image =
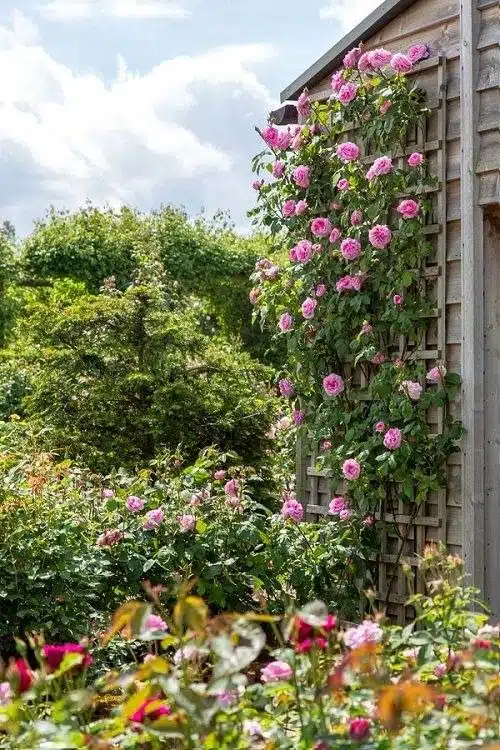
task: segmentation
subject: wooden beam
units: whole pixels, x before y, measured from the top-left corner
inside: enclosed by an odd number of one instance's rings
[[[479,13],[476,0],[461,0],[460,7],[461,159],[461,202],[462,304],[462,419],[466,433],[463,440],[462,470],[463,532],[463,552],[466,570],[470,582],[484,592],[484,368],[484,288],[483,262],[483,214],[479,204],[479,181],[475,171],[478,159],[479,139],[477,132],[478,110],[478,95],[476,90],[479,56],[477,52],[477,44],[479,25]]]

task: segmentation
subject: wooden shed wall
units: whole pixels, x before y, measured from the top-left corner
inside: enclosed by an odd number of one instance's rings
[[[418,0],[365,43],[365,50],[381,46],[396,51],[403,50],[413,43],[424,42],[431,47],[431,58],[417,67],[418,82],[426,91],[432,112],[427,121],[424,134],[416,137],[416,142],[426,153],[430,171],[440,179],[440,190],[434,195],[435,211],[429,236],[435,248],[426,270],[428,292],[435,297],[437,314],[429,323],[424,350],[419,356],[430,367],[444,359],[450,371],[461,372],[461,323],[462,289],[461,277],[460,136],[460,0]],[[380,599],[384,594],[389,579],[394,584],[387,599],[387,611],[402,621],[412,614],[403,608],[407,590],[400,563],[415,563],[415,557],[428,541],[443,540],[452,553],[463,554],[463,535],[461,489],[461,455],[456,453],[449,461],[447,490],[436,494],[419,513],[420,518],[403,545],[393,533],[384,531],[375,573]],[[483,205],[498,201],[499,135],[498,85],[499,81],[499,3],[488,0],[477,0],[481,11],[477,46],[479,54],[477,89],[480,97],[478,110],[479,158],[477,170],[481,180],[480,201]],[[324,514],[332,491],[327,478],[314,470],[314,456],[299,448],[298,459],[298,493],[309,508],[309,518]],[[331,92],[329,77],[310,90],[312,99],[326,99]],[[439,431],[442,415],[435,409],[429,412],[428,419],[433,431]],[[410,510],[399,504],[399,520],[403,522]],[[455,416],[460,417],[460,404],[458,400],[452,407]]]

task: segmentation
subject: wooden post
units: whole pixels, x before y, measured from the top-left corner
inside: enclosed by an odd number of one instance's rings
[[[462,328],[462,420],[466,432],[463,442],[462,467],[463,535],[463,551],[466,569],[471,583],[484,591],[484,338],[483,214],[479,204],[479,185],[476,170],[478,151],[477,117],[478,113],[477,74],[478,61],[477,46],[479,13],[477,7],[477,0],[460,0],[460,44],[461,66],[460,82],[461,134],[461,212]]]

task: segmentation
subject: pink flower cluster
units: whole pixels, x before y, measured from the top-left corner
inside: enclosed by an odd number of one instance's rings
[[[292,177],[293,180],[298,187],[305,188],[309,187],[310,181],[310,171],[309,167],[304,165],[300,165],[293,170]]]
[[[351,481],[358,479],[360,475],[361,471],[361,466],[359,462],[355,459],[348,459],[343,463],[342,470],[343,474],[346,480]]]
[[[292,493],[285,493],[284,500],[281,510],[281,514],[284,520],[289,518],[296,522],[298,522],[302,520],[304,513],[304,509],[302,505],[295,497]]]
[[[293,397],[295,393],[295,389],[293,383],[289,378],[283,378],[278,381],[278,385],[279,391],[281,396],[289,398]]]
[[[341,86],[338,92],[337,96],[339,101],[345,106],[351,102],[357,97],[358,89],[358,85],[351,81],[348,81]]]
[[[289,312],[285,312],[280,316],[278,325],[280,330],[283,332],[291,331],[293,327],[293,316]]]
[[[392,159],[388,156],[384,156],[377,158],[367,172],[366,177],[369,181],[373,181],[376,177],[388,174],[392,172],[393,166]]]
[[[346,275],[338,280],[336,284],[336,290],[339,292],[349,291],[353,291],[360,292],[362,285],[362,280],[361,276],[353,275]]]
[[[296,106],[298,114],[302,117],[307,118],[311,114],[312,108],[311,101],[308,94],[308,90],[304,88],[304,90],[300,95],[297,101]]]
[[[397,208],[398,214],[399,212],[403,219],[412,219],[418,216],[420,209],[420,203],[411,199],[403,199],[399,204]]]
[[[438,384],[442,383],[446,374],[446,369],[444,365],[440,365],[433,368],[427,373],[426,380],[431,384]]]
[[[144,500],[136,496],[129,496],[126,501],[126,505],[127,509],[131,512],[139,512],[143,510],[145,504]]]
[[[355,143],[348,141],[342,143],[337,146],[336,153],[340,160],[345,163],[356,160],[360,154],[360,149]]]
[[[331,231],[331,225],[329,219],[324,217],[318,217],[313,219],[311,223],[311,232],[314,236],[319,237],[325,237],[329,235]]]
[[[178,519],[180,529],[182,533],[187,533],[195,529],[196,523],[196,516],[189,514],[182,514]]]
[[[301,309],[303,317],[308,320],[314,317],[316,307],[317,307],[318,302],[315,298],[307,297],[302,304]]]
[[[124,534],[118,529],[109,529],[111,530],[106,530],[98,537],[97,542],[98,547],[111,547],[117,544],[124,539]]]
[[[306,416],[305,411],[295,409],[292,414],[292,417],[295,425],[298,426],[302,425],[304,421]]]
[[[224,493],[227,495],[225,496],[236,497],[239,495],[240,489],[240,484],[237,479],[232,478],[225,483],[224,488]]]
[[[343,379],[339,374],[331,373],[323,378],[323,388],[325,392],[328,396],[337,396],[344,391],[344,383]]]
[[[341,236],[341,232],[339,228],[335,227],[334,227],[331,232],[329,236],[329,242],[333,244],[337,243],[339,240]]]
[[[344,521],[349,520],[352,514],[348,504],[343,497],[334,497],[331,501],[329,505],[329,515],[338,515],[341,520]]]
[[[418,152],[413,152],[409,157],[407,161],[408,165],[412,167],[418,167],[422,165],[424,161],[424,158],[422,154]]]
[[[292,668],[284,661],[277,660],[266,665],[261,671],[261,681],[264,683],[270,683],[289,680],[293,674]]]
[[[347,646],[352,649],[360,648],[366,645],[379,643],[383,637],[383,632],[380,626],[372,620],[365,620],[358,626],[350,628],[344,633],[344,639]]]
[[[395,450],[401,446],[402,440],[402,434],[400,428],[392,427],[387,430],[384,436],[383,442],[385,447],[389,450]]]
[[[379,224],[374,226],[370,229],[368,234],[370,243],[372,246],[378,249],[385,249],[391,241],[392,237],[392,233],[388,226]]]
[[[168,627],[166,623],[160,616],[153,614],[149,614],[144,624],[147,631],[161,631],[165,632],[168,631]]]
[[[155,530],[161,525],[164,520],[165,516],[163,509],[159,508],[147,512],[145,520],[143,524],[143,529],[148,530]]]
[[[273,126],[268,126],[263,129],[261,134],[263,139],[269,147],[275,150],[280,150],[284,151],[290,147],[292,139],[291,133],[287,130],[281,130]]]
[[[347,238],[342,241],[340,247],[341,253],[346,260],[351,261],[357,259],[361,253],[361,244],[357,239],[353,238]]]
[[[311,241],[307,240],[301,240],[295,247],[290,250],[289,256],[291,260],[305,264],[310,260],[313,254],[313,245]]]
[[[400,390],[406,394],[411,400],[416,401],[420,399],[423,389],[421,384],[417,381],[406,380],[401,383]]]

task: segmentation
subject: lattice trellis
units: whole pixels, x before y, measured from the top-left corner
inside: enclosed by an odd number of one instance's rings
[[[446,136],[447,132],[446,59],[441,57],[429,60],[419,66],[418,83],[426,91],[430,114],[420,126],[407,135],[407,149],[396,157],[400,165],[412,151],[418,150],[425,154],[430,174],[438,179],[436,185],[426,191],[432,201],[432,210],[425,231],[433,245],[433,252],[426,260],[422,276],[422,292],[435,303],[422,342],[413,342],[415,359],[425,362],[427,369],[446,359],[446,266],[447,244],[447,169]],[[399,498],[376,513],[377,520],[385,521],[381,528],[379,553],[373,558],[374,578],[376,583],[378,606],[385,608],[388,616],[402,624],[415,615],[405,604],[409,594],[408,584],[402,565],[409,565],[413,572],[413,591],[423,591],[423,582],[417,574],[418,557],[430,541],[447,542],[447,491],[444,489],[429,496],[428,501],[416,509],[412,504]],[[307,519],[314,520],[326,515],[332,494],[340,488],[331,484],[328,473],[316,470],[316,452],[299,441],[297,448],[297,496],[305,506]],[[433,433],[439,434],[443,428],[444,412],[442,408],[429,410],[428,421]],[[363,388],[366,384],[364,373],[357,369],[351,373],[353,384],[359,388],[359,397],[364,399]],[[365,161],[372,162],[375,155],[365,155]],[[324,98],[324,92],[318,92],[317,98]]]

